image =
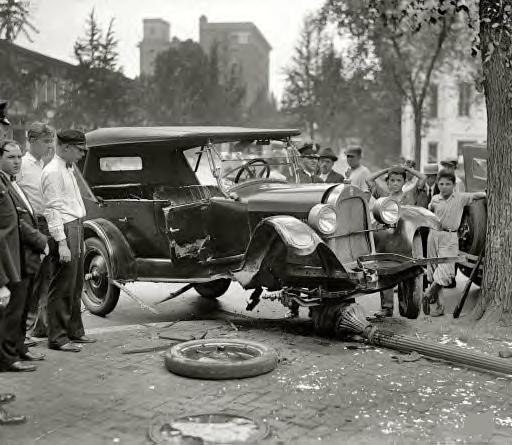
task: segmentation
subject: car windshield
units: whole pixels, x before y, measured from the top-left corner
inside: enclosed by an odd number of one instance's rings
[[[206,153],[202,154],[196,173],[197,178],[202,185],[216,185],[218,177],[223,189],[228,192],[239,184],[258,181],[281,182],[297,183],[296,169],[297,157],[295,148],[281,141],[235,141],[215,144],[211,147],[210,166]],[[197,162],[201,152],[200,148],[185,150],[185,155],[192,169],[196,170]]]

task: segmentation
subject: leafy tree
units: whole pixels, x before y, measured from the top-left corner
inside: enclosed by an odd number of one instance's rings
[[[150,123],[164,125],[207,124],[240,124],[243,118],[243,102],[245,94],[245,88],[240,84],[238,74],[230,71],[221,76],[216,51],[212,51],[210,59],[203,51],[199,44],[191,40],[181,41],[174,39],[169,49],[158,55],[155,61],[155,70],[152,76],[143,80],[146,97],[144,101]]]
[[[112,126],[132,123],[137,119],[135,93],[136,84],[131,80],[126,78],[118,66],[117,42],[113,27],[112,19],[105,35],[98,24],[93,9],[88,18],[85,36],[80,38],[75,42],[74,51],[78,64],[71,77],[68,91],[64,94],[63,103],[59,109],[55,118],[56,122],[61,126],[75,126],[87,129],[92,129],[102,126]]]
[[[315,139],[318,120],[319,101],[316,92],[321,75],[322,61],[325,39],[324,29],[317,21],[314,15],[307,15],[304,20],[298,44],[295,48],[291,64],[285,71],[286,79],[286,84],[282,102],[283,111],[288,114],[297,118],[299,126],[306,128],[310,138]]]
[[[286,71],[286,84],[282,111],[288,114],[291,124],[307,129],[310,137],[324,144],[339,147],[345,144],[348,139],[357,138],[364,144],[368,160],[372,157],[371,153],[377,152],[381,160],[383,155],[398,157],[400,138],[400,97],[393,84],[387,84],[381,70],[377,70],[375,65],[363,62],[358,51],[349,50],[342,53],[335,49],[334,40],[335,36],[326,31],[322,22],[315,16],[307,16],[291,65]]]
[[[24,34],[29,41],[32,41],[31,33],[39,33],[38,29],[30,22],[30,1],[12,0],[0,0],[0,37],[12,43],[17,38],[20,33]]]
[[[415,141],[414,151],[417,164],[420,164],[422,130],[424,122],[424,110],[434,69],[440,68],[443,61],[448,60],[448,56],[459,53],[462,41],[461,34],[464,30],[457,21],[458,13],[464,6],[448,0],[418,1],[405,2],[397,0],[326,0],[321,17],[334,21],[343,35],[348,35],[356,39],[360,57],[368,57],[375,60],[383,71],[389,74],[403,98],[411,105],[414,117]],[[429,15],[430,9],[436,9],[436,16]]]
[[[406,2],[395,1],[388,5],[390,10],[380,10],[381,2],[377,0],[371,0],[368,5],[370,10],[378,11],[386,17],[390,14],[403,17],[404,23],[410,22],[412,32],[424,29],[435,31],[445,18],[455,13],[459,15],[458,22],[463,23],[469,40],[475,42],[472,51],[474,56],[480,55],[482,66],[482,80],[487,109],[488,190],[487,207],[487,228],[482,295],[473,315],[478,319],[489,321],[499,321],[509,326],[512,318],[512,174],[512,107],[512,0],[480,0],[476,9],[472,8],[473,4],[460,0],[413,0]],[[393,21],[389,21],[383,25],[396,29]]]

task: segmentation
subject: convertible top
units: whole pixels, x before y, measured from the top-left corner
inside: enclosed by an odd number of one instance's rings
[[[258,139],[262,138],[281,139],[299,135],[301,131],[294,129],[260,129],[252,128],[211,126],[193,127],[184,126],[180,127],[124,127],[102,128],[89,132],[85,135],[88,148],[95,147],[149,143],[169,142],[173,148],[179,148],[182,143],[184,147],[206,144],[210,140],[215,143],[240,140]]]

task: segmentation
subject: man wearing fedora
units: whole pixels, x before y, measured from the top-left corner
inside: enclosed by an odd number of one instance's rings
[[[334,170],[333,171],[334,162],[336,162],[338,158],[330,147],[326,147],[319,151],[319,159],[318,164],[319,172],[318,177],[325,183],[340,183],[344,181],[344,176]]]
[[[437,175],[439,171],[438,165],[433,163],[429,163],[424,165],[423,169],[423,173],[426,177],[425,184],[422,193],[417,195],[417,200],[415,205],[422,207],[427,208],[431,201],[433,196],[439,193],[439,189],[437,185]]]

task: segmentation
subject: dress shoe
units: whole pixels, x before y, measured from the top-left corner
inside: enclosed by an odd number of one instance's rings
[[[15,398],[16,398],[14,394],[6,393],[2,393],[4,394],[0,394],[0,404],[4,404],[9,403],[15,400]]]
[[[0,409],[0,425],[12,425],[21,424],[26,422],[26,418],[25,416],[9,414],[5,409],[1,408]]]
[[[45,359],[45,354],[36,352],[27,351],[25,354],[21,354],[20,357],[22,361],[40,361]]]
[[[1,368],[0,367],[0,371],[5,372],[29,372],[37,370],[36,366],[22,362],[23,361],[17,361],[12,363]]]
[[[377,312],[374,314],[375,318],[388,318],[393,316],[393,310],[389,308],[385,308],[378,312]]]
[[[85,336],[85,335],[80,337],[74,338],[70,338],[70,340],[74,343],[79,343],[83,344],[88,343],[94,343],[98,340]]]
[[[66,352],[80,352],[81,350],[82,349],[77,346],[73,345],[73,344],[69,342],[62,345],[49,345],[49,349],[51,349]]]
[[[27,336],[26,338],[25,336],[24,345],[27,347],[31,347],[37,345],[37,341],[31,337]]]

